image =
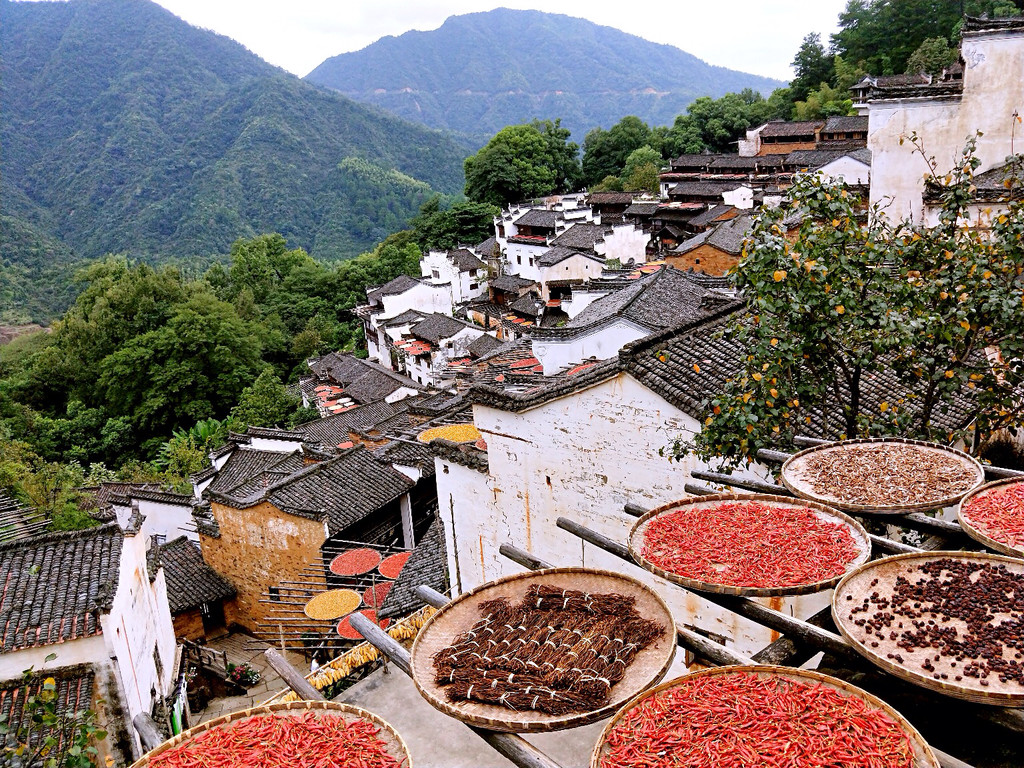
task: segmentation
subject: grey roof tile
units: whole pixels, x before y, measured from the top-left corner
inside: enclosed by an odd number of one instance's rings
[[[489,334],[484,334],[469,344],[468,350],[472,358],[479,358],[502,346],[502,342],[495,337]]]
[[[684,241],[669,252],[675,254],[684,254],[702,245],[710,245],[726,253],[738,256],[742,251],[742,247],[752,224],[752,217],[748,215],[740,215],[722,222],[710,229]]]
[[[0,653],[56,643],[94,635],[100,633],[99,614],[109,609],[118,585],[124,534],[115,521],[101,526],[76,531],[47,534],[0,545],[0,583],[4,584],[0,599]]]
[[[368,299],[372,302],[380,301],[384,296],[399,295],[420,284],[422,280],[406,275],[400,275],[379,287],[367,293]]]
[[[159,547],[159,558],[164,568],[168,600],[172,614],[199,607],[203,603],[229,599],[235,596],[236,590],[227,580],[215,571],[205,562],[199,547],[184,535]]]
[[[410,328],[410,333],[414,336],[436,345],[441,343],[446,339],[453,337],[467,328],[467,324],[450,316],[438,313],[433,313],[428,315],[421,321]]]
[[[587,222],[579,222],[574,224],[551,241],[552,246],[561,247],[592,252],[596,243],[602,241],[607,233],[607,227]]]
[[[447,256],[450,261],[458,268],[460,272],[466,272],[486,268],[484,263],[479,260],[470,250],[463,248],[448,251]]]
[[[532,228],[548,229],[554,230],[558,222],[562,220],[563,216],[561,212],[537,208],[528,210],[512,222],[517,226],[528,226]]]
[[[379,612],[381,618],[393,618],[408,615],[424,605],[414,592],[415,587],[425,585],[443,593],[448,591],[447,564],[447,556],[443,531],[439,518],[435,519],[420,542],[414,549],[384,601]]]

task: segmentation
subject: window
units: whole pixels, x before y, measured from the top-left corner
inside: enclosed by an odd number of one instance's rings
[[[521,255],[517,255],[517,263],[521,265],[522,264],[522,260]]]
[[[476,283],[470,283],[469,288],[471,290],[477,290],[480,284]]]
[[[269,587],[268,591],[270,599],[276,602],[280,602],[281,598],[280,593],[280,589],[277,587]]]
[[[431,274],[433,279],[439,279],[439,271],[437,270],[432,270]]]

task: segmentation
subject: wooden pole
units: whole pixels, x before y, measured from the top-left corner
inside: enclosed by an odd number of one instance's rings
[[[160,746],[166,739],[160,730],[155,720],[146,712],[141,712],[135,716],[132,722],[140,738],[143,748],[148,752]]]
[[[559,764],[519,736],[507,733],[500,733],[472,726],[467,726],[498,752],[521,768],[562,768]],[[353,614],[350,619],[351,626],[362,634],[364,638],[392,660],[399,669],[411,676],[410,654],[400,644],[388,635],[375,624],[360,614]]]
[[[270,665],[281,677],[288,686],[301,699],[316,701],[326,701],[325,697],[307,681],[303,675],[297,670],[276,650],[268,647],[264,652],[265,657]]]

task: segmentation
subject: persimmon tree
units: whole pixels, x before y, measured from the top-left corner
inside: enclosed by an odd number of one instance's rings
[[[941,203],[937,225],[890,221],[875,210],[866,215],[851,189],[813,174],[797,176],[786,203],[777,209],[763,209],[755,220],[732,280],[746,298],[747,310],[724,334],[726,342],[743,350],[742,365],[720,392],[706,399],[705,426],[691,443],[674,445],[677,457],[692,449],[705,459],[718,457],[735,464],[770,446],[791,445],[795,434],[826,431],[841,437],[895,435],[950,441],[962,438],[975,448],[996,429],[1017,427],[1022,417],[1024,297],[1020,278],[1024,269],[1024,209],[1011,179],[1007,197],[1017,197],[992,216],[990,226],[972,226],[973,175],[978,163],[970,140],[950,173],[938,177],[931,159],[929,184]],[[795,237],[786,225],[800,221]]]

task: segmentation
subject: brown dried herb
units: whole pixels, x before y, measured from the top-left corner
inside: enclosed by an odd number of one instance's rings
[[[974,486],[978,479],[974,469],[955,456],[908,444],[884,443],[840,446],[807,454],[799,471],[800,477],[817,496],[843,503],[882,507],[924,504],[931,500],[938,501],[964,494]]]

